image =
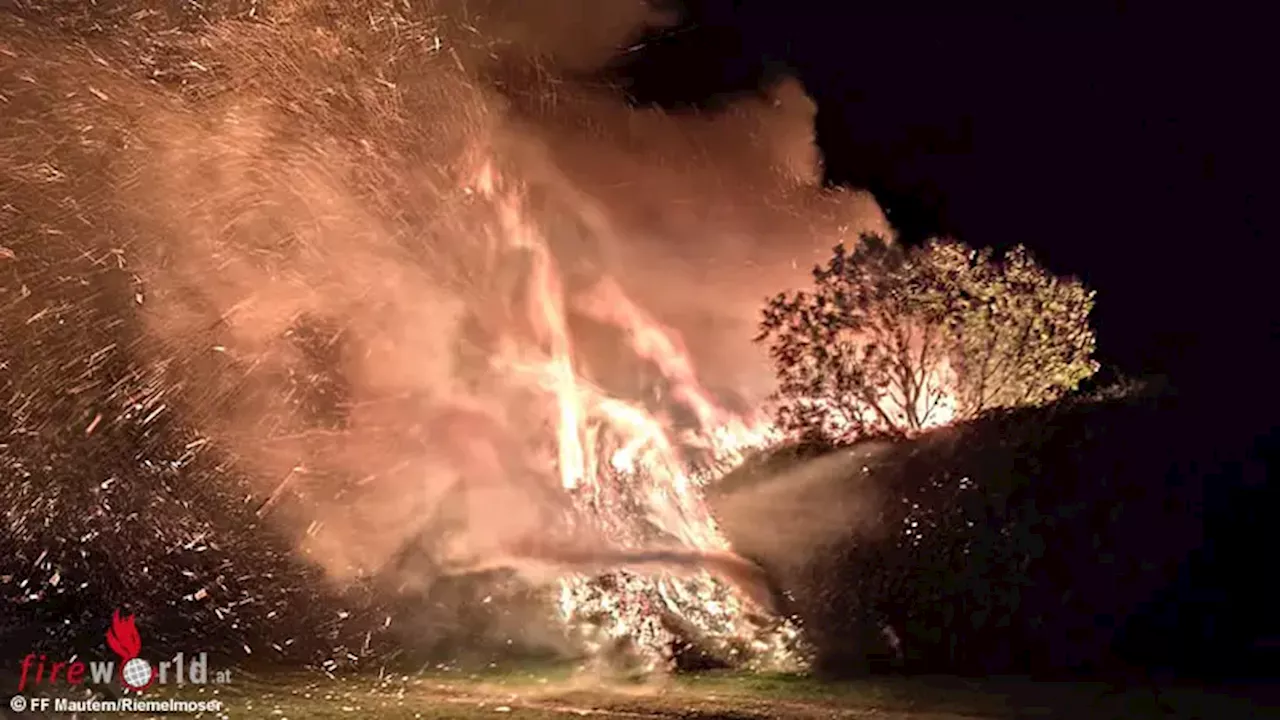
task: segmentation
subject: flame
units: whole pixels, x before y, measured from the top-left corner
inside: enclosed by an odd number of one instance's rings
[[[557,545],[543,539],[526,539],[506,549],[514,556],[551,561],[569,569],[560,582],[561,617],[572,624],[591,614],[611,619],[601,642],[624,635],[656,649],[671,638],[660,619],[663,609],[691,621],[707,634],[747,639],[761,656],[772,654],[781,665],[799,633],[785,622],[770,634],[746,622],[749,608],[774,610],[759,568],[732,553],[701,493],[714,468],[739,463],[747,453],[779,439],[763,412],[749,417],[728,411],[701,384],[693,362],[679,335],[642,310],[611,277],[601,277],[574,295],[567,292],[548,242],[526,217],[520,188],[507,185],[491,163],[484,163],[469,190],[494,203],[497,210],[497,244],[527,256],[530,266],[525,306],[533,342],[523,344],[506,337],[494,365],[500,373],[548,400],[547,418],[556,438],[554,468],[575,509],[574,526],[591,526],[588,543]],[[652,364],[666,389],[665,410],[656,411],[611,395],[581,372],[569,327],[568,310],[621,330],[631,353]],[[931,424],[949,421],[955,403],[941,402],[929,414]],[[669,410],[681,407],[694,423],[678,430]],[[657,565],[658,571],[642,576],[618,569]],[[613,571],[609,591],[589,579]]]
[[[111,626],[106,635],[108,646],[121,658],[122,662],[126,662],[138,656],[141,648],[141,639],[135,625],[135,617],[131,615],[121,618],[119,609],[116,609],[113,614]]]

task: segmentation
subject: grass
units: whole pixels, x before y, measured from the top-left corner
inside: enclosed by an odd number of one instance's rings
[[[957,720],[972,718],[1203,718],[1259,717],[1259,709],[1243,699],[1188,689],[1160,692],[1159,701],[1149,689],[1111,693],[1102,685],[1036,683],[1024,680],[967,681],[954,678],[879,678],[831,684],[800,676],[708,673],[645,683],[610,682],[575,674],[562,667],[495,671],[474,674],[436,673],[409,676],[347,675],[330,676],[310,672],[242,673],[226,686],[167,688],[156,694],[190,700],[216,697],[224,701],[225,716],[290,719],[317,718],[459,719],[515,717],[536,720],[582,717],[651,719],[746,720],[750,719],[803,720],[822,718],[883,718],[887,720]]]

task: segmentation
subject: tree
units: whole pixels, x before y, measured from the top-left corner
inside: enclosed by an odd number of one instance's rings
[[[838,244],[827,267],[815,267],[813,290],[779,294],[768,301],[756,341],[767,346],[779,379],[776,419],[781,431],[843,441],[868,434],[911,434],[924,428],[975,416],[988,409],[1049,403],[1066,394],[1098,369],[1094,360],[1095,338],[1089,324],[1095,294],[1074,278],[1057,278],[1038,265],[1027,250],[1019,245],[997,260],[990,250],[974,250],[955,240],[934,240],[909,250],[873,235],[864,235],[852,252]]]

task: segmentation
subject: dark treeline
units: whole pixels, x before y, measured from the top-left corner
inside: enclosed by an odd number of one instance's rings
[[[1013,411],[930,433],[913,440],[846,449],[796,448],[728,477],[716,502],[734,545],[768,565],[778,576],[817,649],[819,670],[842,674],[886,667],[908,672],[974,674],[1129,675],[1134,668],[1209,679],[1241,678],[1274,672],[1280,626],[1270,611],[1280,599],[1269,587],[1265,513],[1277,504],[1265,480],[1274,463],[1266,437],[1215,400],[1165,390],[1124,399]],[[751,497],[795,479],[785,469],[846,452],[845,468],[799,490],[792,510],[769,520],[776,533],[762,537]],[[849,522],[818,540],[780,542],[788,524],[814,524],[814,508],[842,505]]]

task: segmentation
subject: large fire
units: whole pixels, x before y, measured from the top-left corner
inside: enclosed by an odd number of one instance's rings
[[[523,211],[520,187],[507,187],[490,164],[484,164],[472,188],[497,206],[501,237],[508,251],[529,253],[531,278],[525,303],[536,342],[527,347],[511,343],[495,361],[508,376],[550,399],[548,417],[556,436],[554,465],[562,488],[572,497],[574,523],[586,523],[577,536],[563,544],[551,537],[527,538],[505,549],[514,557],[584,570],[561,578],[559,611],[590,645],[630,640],[651,668],[668,661],[674,637],[670,617],[687,622],[734,661],[785,666],[799,663],[796,628],[786,623],[760,624],[750,609],[773,610],[754,565],[733,555],[703,499],[702,488],[717,469],[740,462],[746,452],[775,438],[764,413],[746,418],[724,409],[700,384],[691,359],[676,334],[653,319],[606,276],[577,297],[568,297],[545,240]],[[568,302],[580,313],[622,330],[630,352],[652,364],[669,390],[669,400],[693,415],[693,425],[676,433],[674,419],[657,415],[639,404],[610,396],[578,368],[565,310]],[[658,572],[635,574],[616,567],[658,565]],[[581,537],[603,538],[608,547],[593,542],[584,550]]]
[[[561,570],[559,609],[564,620],[594,646],[627,640],[639,648],[651,668],[668,662],[675,637],[672,622],[688,627],[734,662],[788,668],[803,663],[797,628],[788,621],[760,622],[759,611],[774,612],[760,569],[733,554],[705,502],[703,488],[719,471],[743,461],[745,454],[780,439],[762,408],[748,417],[726,410],[699,382],[694,365],[676,333],[651,317],[607,276],[597,278],[583,291],[569,297],[545,238],[523,209],[521,187],[507,184],[490,163],[484,163],[471,189],[498,208],[498,238],[506,251],[528,253],[530,280],[523,303],[535,339],[531,344],[508,343],[495,361],[502,374],[549,400],[546,417],[556,436],[553,464],[561,486],[572,500],[572,535],[562,542],[549,527],[541,537],[521,538],[502,549],[510,559],[544,561]],[[629,352],[651,363],[667,389],[666,408],[681,407],[694,421],[681,429],[672,415],[609,395],[579,367],[567,317],[567,307],[622,331]],[[955,413],[946,367],[934,368],[918,414],[928,426],[946,424]],[[656,571],[640,573],[620,569],[658,566]],[[897,399],[887,396],[882,404],[893,408]]]
[[[106,443],[109,428],[200,435],[181,451],[184,464],[208,447],[211,479],[232,465],[262,502],[257,516],[297,534],[296,547],[340,586],[377,573],[412,575],[492,566],[551,568],[564,621],[592,645],[631,640],[652,667],[668,662],[673,641],[690,635],[735,663],[788,666],[799,662],[797,629],[776,614],[760,568],[733,553],[703,497],[706,485],[752,450],[779,441],[763,406],[743,411],[767,391],[768,371],[746,354],[757,301],[804,276],[803,267],[841,238],[884,226],[872,199],[823,191],[811,161],[812,106],[784,94],[713,125],[636,112],[608,94],[566,100],[568,89],[547,81],[561,105],[521,100],[490,42],[471,26],[484,12],[448,24],[415,3],[417,42],[388,4],[377,23],[355,11],[332,27],[312,28],[302,13],[267,23],[218,22],[196,32],[156,32],[127,22],[102,39],[101,56],[78,42],[62,47],[10,28],[5,96],[24,120],[0,138],[0,201],[21,221],[0,252],[16,269],[10,289],[31,314],[9,313],[5,339],[14,346],[58,349],[16,354],[15,428],[34,415],[65,418],[66,455],[81,461],[93,509],[105,488],[92,465],[138,452]],[[581,262],[550,227],[564,215],[594,215],[583,244],[605,259]],[[131,380],[82,386],[77,356],[93,368],[118,355]],[[180,65],[183,92],[161,88],[152,60]],[[458,495],[470,527],[436,546],[436,518],[453,529]],[[401,555],[431,554],[427,570],[393,571]],[[231,592],[210,598],[220,618],[242,602]],[[123,324],[98,306],[119,291]],[[708,369],[741,397],[708,389]],[[34,494],[58,491],[50,484],[23,486]],[[639,379],[613,377],[637,363]],[[163,40],[173,48],[139,54]],[[510,66],[529,60],[511,49]],[[946,422],[945,406],[929,422]]]

